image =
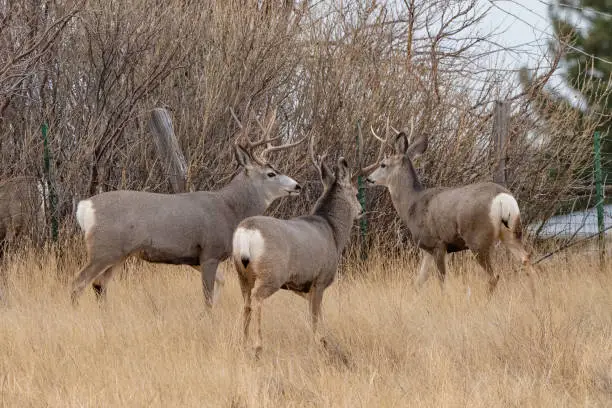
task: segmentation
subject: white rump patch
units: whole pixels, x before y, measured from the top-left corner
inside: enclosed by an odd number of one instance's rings
[[[518,203],[512,195],[505,193],[500,193],[495,196],[491,203],[490,214],[490,218],[495,229],[497,235],[499,234],[499,230],[502,223],[507,223],[509,228],[512,228],[514,221],[520,214]]]
[[[235,259],[246,260],[252,261],[257,259],[264,253],[264,240],[260,231],[255,229],[248,229],[240,227],[235,231],[233,238],[233,255]]]
[[[95,214],[95,210],[93,204],[93,202],[89,199],[83,200],[78,203],[76,215],[77,221],[80,227],[85,234],[88,234],[95,225],[96,219]]]

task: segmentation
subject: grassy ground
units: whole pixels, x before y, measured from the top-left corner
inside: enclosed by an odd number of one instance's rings
[[[344,275],[326,292],[323,305],[323,331],[348,359],[348,366],[312,341],[305,300],[284,291],[275,295],[263,306],[264,351],[260,361],[253,360],[251,348],[243,349],[240,330],[241,296],[231,268],[226,268],[227,283],[214,314],[205,314],[198,273],[189,268],[131,263],[110,284],[107,305],[100,307],[89,289],[76,309],[69,302],[69,281],[83,262],[75,253],[63,258],[60,266],[56,257],[29,252],[6,261],[4,303],[0,308],[0,401],[2,406],[204,406],[227,407],[327,406],[351,407],[420,406],[516,407],[612,406],[612,269],[600,273],[593,260],[579,255],[550,259],[536,282],[537,296],[533,299],[524,280],[507,267],[494,297],[487,298],[485,278],[468,256],[451,264],[451,275],[442,294],[434,278],[418,293],[411,284],[415,266],[399,259],[374,258],[366,266],[344,266],[353,273]]]

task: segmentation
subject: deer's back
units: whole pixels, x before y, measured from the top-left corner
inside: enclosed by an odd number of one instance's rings
[[[300,287],[316,281],[327,285],[333,281],[338,260],[338,256],[330,227],[320,216],[307,216],[286,220],[263,216],[249,217],[239,224],[238,228],[259,231],[263,244],[261,259],[255,260],[256,264],[262,265],[275,278],[279,284]]]
[[[163,194],[134,191],[112,191],[93,196],[89,200],[93,209],[93,220],[91,231],[85,230],[85,234],[92,233],[95,241],[105,241],[116,240],[124,252],[132,252],[141,248],[151,252],[171,253],[188,252],[186,257],[190,257],[202,250],[210,251],[213,255],[227,257],[231,250],[231,238],[234,226],[228,223],[227,207],[220,205],[214,196],[203,192],[176,194]]]
[[[409,209],[407,222],[415,240],[420,243],[422,247],[429,248],[436,246],[441,241],[447,243],[450,252],[458,251],[466,249],[469,241],[475,238],[471,235],[482,232],[488,234],[488,228],[491,223],[490,214],[491,201],[500,193],[510,193],[507,189],[500,185],[490,182],[483,182],[460,187],[428,189],[421,192],[419,198],[412,203]]]

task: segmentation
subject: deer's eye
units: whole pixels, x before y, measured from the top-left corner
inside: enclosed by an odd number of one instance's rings
[[[276,173],[272,172],[268,172],[270,173],[267,173],[267,176],[270,178],[272,178],[276,176]]]
[[[380,168],[385,168],[386,166],[386,164],[385,163],[381,163],[380,166]]]

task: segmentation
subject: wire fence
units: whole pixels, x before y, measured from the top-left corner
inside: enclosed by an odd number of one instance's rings
[[[612,152],[602,152],[598,133],[594,137],[594,144],[593,167],[582,179],[591,183],[577,188],[576,197],[569,201],[558,203],[558,213],[545,220],[533,223],[528,226],[528,231],[537,241],[549,244],[548,247],[552,249],[551,255],[569,247],[579,247],[582,252],[590,252],[594,254],[598,252],[602,263],[612,254],[612,199],[608,196],[612,189],[612,181],[608,174],[612,166]],[[545,255],[541,260],[546,259],[549,255]]]
[[[549,243],[548,247],[554,250],[572,245],[578,241],[585,242],[579,247],[588,251],[596,251],[599,247],[595,238],[603,227],[606,240],[612,241],[612,200],[607,197],[607,193],[612,191],[612,181],[603,176],[601,184],[602,198],[596,197],[597,183],[594,167],[583,176],[584,184],[576,187],[576,192],[571,199],[556,204],[556,213],[546,219],[533,221],[526,228],[528,233],[535,241]],[[155,164],[149,169],[143,169],[140,165],[110,165],[117,171],[109,172],[113,176],[100,184],[100,191],[123,189],[146,191],[165,191],[171,178],[178,175],[164,169],[161,165]],[[227,170],[198,168],[187,184],[187,191],[208,190],[215,189],[227,183],[236,172],[236,168]],[[374,192],[369,192],[367,200],[362,203],[366,208],[369,219],[374,220],[382,215],[374,203],[380,200],[380,193],[376,198]],[[66,221],[75,228],[74,217],[77,201],[86,197],[70,196],[71,208],[64,208],[62,219],[66,227],[71,228]],[[315,200],[319,190],[319,179],[310,177],[306,179],[300,179],[300,183],[308,186],[305,201]],[[612,152],[600,152],[601,164],[604,169],[612,168]],[[360,226],[360,240],[366,241],[365,236],[369,234],[365,220]],[[405,228],[396,225],[398,240],[406,242],[409,238],[403,237]],[[598,203],[603,209],[603,225],[598,221]],[[270,213],[276,214],[281,203],[271,206]],[[612,242],[606,245],[606,254],[612,254]],[[49,212],[49,226],[53,223],[52,218],[53,213]],[[67,197],[61,197],[63,202],[67,202]],[[57,190],[62,191],[61,186],[57,185]],[[362,247],[361,256],[365,257]],[[397,246],[406,246],[400,242]],[[155,172],[155,177],[150,176]],[[55,209],[56,213],[62,212]]]

